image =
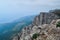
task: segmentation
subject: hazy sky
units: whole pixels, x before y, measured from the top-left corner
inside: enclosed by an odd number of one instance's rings
[[[12,21],[21,17],[30,15],[39,14],[40,11],[47,11],[53,9],[57,9],[58,8],[59,10],[60,6],[60,0],[0,0],[0,23],[8,22]]]

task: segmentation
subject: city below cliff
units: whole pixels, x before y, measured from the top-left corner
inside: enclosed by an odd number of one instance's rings
[[[18,35],[12,37],[12,40],[60,40],[60,9],[54,9],[56,10],[51,10],[48,12],[40,12],[40,14],[36,16],[31,24],[23,28],[19,34],[18,32]],[[29,19],[28,18],[28,20],[29,20]]]

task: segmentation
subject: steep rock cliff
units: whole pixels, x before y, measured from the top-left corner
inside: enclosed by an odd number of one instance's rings
[[[46,12],[42,12],[38,15],[37,15],[32,23],[31,25],[30,23],[30,25],[23,28],[20,34],[19,32],[18,35],[13,38],[13,40],[60,40],[60,28],[58,27],[56,27],[56,23],[60,21],[59,17],[60,18],[59,14],[58,16],[59,13],[60,15],[59,11],[58,14],[55,13],[57,13],[57,12],[53,10],[53,11]],[[34,37],[34,34],[36,36],[37,35],[37,36],[38,37]],[[37,34],[40,34],[38,35]]]

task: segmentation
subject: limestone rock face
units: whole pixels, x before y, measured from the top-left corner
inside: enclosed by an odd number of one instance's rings
[[[31,25],[28,26],[22,29],[21,33],[18,33],[21,35],[17,35],[17,37],[12,38],[15,40],[60,40],[60,27],[56,27],[56,23],[60,21],[59,17],[60,19],[60,16],[57,15],[53,12],[42,12],[38,15],[37,15]],[[36,33],[40,34],[38,35],[40,36],[36,36],[38,37],[34,39],[31,37]],[[17,38],[19,39],[14,39]]]
[[[59,16],[52,12],[42,12],[37,16],[36,16],[33,22],[34,25],[41,25],[46,24],[50,24],[52,20],[55,20],[60,18],[60,16]]]
[[[22,34],[20,38],[22,38],[19,40],[32,40],[32,38],[33,34],[37,33],[41,34],[35,39],[33,40],[60,40],[60,28],[59,28],[55,26],[57,25],[53,24],[49,23],[51,24],[46,24],[39,26],[41,25],[37,26],[34,26],[31,30],[30,27],[28,31],[27,27],[28,28],[27,26],[26,28],[22,30],[22,31],[23,36]],[[55,19],[55,23],[59,21],[57,20],[60,20],[60,19],[56,20]],[[51,22],[53,23],[53,21]],[[29,30],[29,34],[28,32]]]
[[[57,28],[56,25],[52,24],[45,24],[41,26],[40,33],[39,31],[40,36],[37,37],[36,40],[60,40],[60,28]],[[57,19],[55,23],[58,21]],[[60,19],[59,18],[59,20],[60,20]]]

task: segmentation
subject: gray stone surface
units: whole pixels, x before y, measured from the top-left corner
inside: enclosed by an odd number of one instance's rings
[[[35,39],[33,40],[60,40],[60,28],[56,28],[56,23],[60,21],[59,17],[60,19],[60,16],[56,14],[57,12],[56,13],[54,9],[53,11],[46,12],[42,12],[38,15],[37,15],[31,25],[29,25],[29,26],[22,29],[21,33],[19,33],[20,35],[20,39],[19,40],[32,40],[32,38],[33,34],[38,33],[41,35]],[[17,40],[19,39],[14,39],[19,37],[17,37],[17,36],[12,39]],[[59,15],[59,12],[58,13]],[[58,21],[58,19],[59,19],[59,20]],[[19,36],[19,35],[18,34],[18,36]]]

